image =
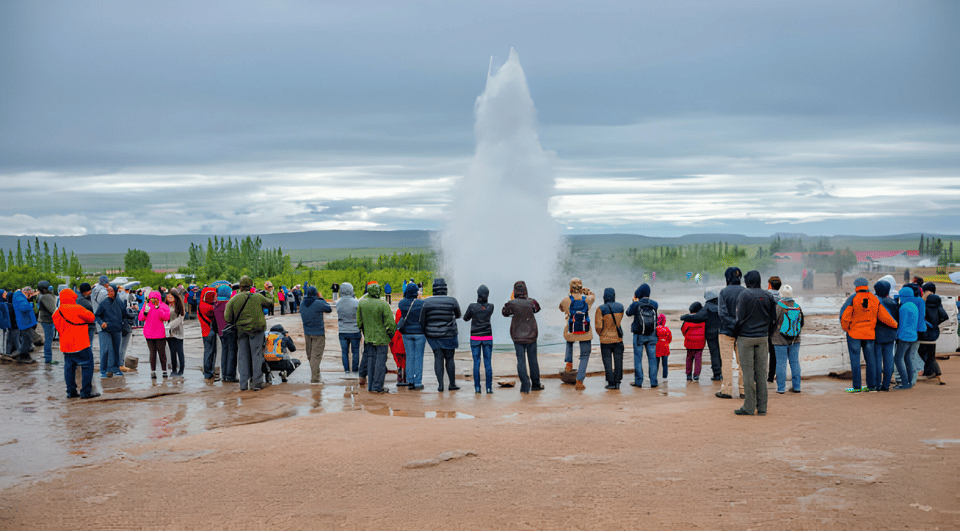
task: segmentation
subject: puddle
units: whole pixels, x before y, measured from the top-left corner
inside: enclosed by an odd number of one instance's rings
[[[945,448],[949,446],[955,446],[960,445],[960,439],[930,439],[926,440],[921,440],[925,444],[934,446],[937,448]]]
[[[473,419],[477,417],[462,412],[454,411],[417,411],[398,409],[394,409],[384,405],[371,405],[369,406],[362,406],[361,409],[372,414],[382,416],[404,417],[417,418],[444,418],[467,419]]]

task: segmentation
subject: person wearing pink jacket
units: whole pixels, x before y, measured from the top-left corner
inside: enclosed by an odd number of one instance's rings
[[[170,307],[161,302],[160,292],[152,291],[140,312],[138,319],[144,323],[143,332],[150,354],[151,378],[156,380],[156,359],[159,354],[163,379],[168,377],[166,358],[166,332],[164,323],[170,319]]]

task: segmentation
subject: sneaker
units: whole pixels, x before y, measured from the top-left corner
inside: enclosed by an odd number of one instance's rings
[[[151,374],[151,379],[157,380],[157,375],[156,371],[153,371]]]
[[[38,362],[28,355],[25,355],[17,359],[17,362],[21,364],[34,364]]]
[[[87,399],[96,398],[102,395],[99,393],[92,393],[92,394],[85,396],[80,396],[81,399]]]
[[[48,365],[58,365],[60,361],[54,360],[50,361],[46,361],[45,363]]]
[[[686,375],[686,379],[689,383],[689,381],[693,381],[693,378],[690,374]]]
[[[493,392],[493,391],[492,387],[487,387],[486,389],[486,393],[488,394],[492,394]]]
[[[168,372],[164,371],[162,374],[162,376],[164,379],[168,378]]]
[[[693,378],[694,381],[699,381],[699,375],[695,375]]]
[[[858,393],[864,390],[866,388],[848,388],[844,390],[846,391],[844,392],[851,393]]]

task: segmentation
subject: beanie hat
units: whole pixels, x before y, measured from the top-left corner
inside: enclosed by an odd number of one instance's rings
[[[857,287],[861,287],[868,286],[868,280],[862,277],[858,277],[854,282],[854,286]]]
[[[84,293],[92,290],[90,283],[84,282],[82,283],[81,283],[78,289],[79,289],[80,293]]]
[[[783,285],[779,291],[780,297],[783,299],[787,299],[792,298],[793,292],[793,288],[789,285]]]
[[[228,301],[232,294],[232,289],[230,285],[225,284],[221,284],[216,290],[217,301]]]
[[[241,276],[241,277],[239,281],[239,286],[241,289],[245,288],[249,288],[253,286],[253,282],[251,278],[246,275]]]

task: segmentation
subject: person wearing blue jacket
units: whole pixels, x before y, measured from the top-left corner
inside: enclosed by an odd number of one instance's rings
[[[891,287],[888,282],[881,280],[874,284],[874,291],[880,302],[898,323],[898,328],[892,328],[878,319],[875,329],[874,370],[873,382],[880,382],[880,391],[889,391],[893,368],[895,343],[899,326],[899,311],[897,303],[889,296]]]
[[[916,325],[916,329],[918,336],[916,341],[909,350],[906,355],[910,358],[910,365],[913,369],[910,373],[908,382],[911,386],[916,383],[919,368],[923,365],[919,355],[919,341],[925,333],[927,328],[926,319],[926,301],[921,297],[922,293],[919,285],[915,283],[909,283],[904,286],[908,290],[906,294],[902,288],[899,295],[899,304],[903,305],[904,303],[909,302],[913,303],[918,309],[918,319]]]
[[[117,284],[108,284],[106,288],[106,296],[99,304],[94,314],[100,329],[101,346],[106,346],[100,350],[100,378],[109,378],[113,376],[124,376],[119,368],[120,362],[120,349],[124,319],[132,316],[132,310],[128,309],[126,302],[117,298],[116,294]]]
[[[323,298],[315,286],[308,286],[300,310],[306,344],[306,353],[311,367],[311,384],[320,384],[320,365],[325,347],[324,313],[332,313],[332,308]]]
[[[657,342],[656,327],[656,321],[659,307],[657,301],[650,299],[651,289],[649,285],[645,283],[637,288],[633,301],[624,314],[634,318],[631,328],[633,335],[633,348],[635,375],[634,382],[630,382],[632,387],[642,387],[644,376],[642,364],[644,351],[647,357],[651,388],[658,388],[657,374],[658,362],[656,355],[656,346]],[[651,315],[653,320],[651,325],[650,321]]]
[[[412,390],[423,390],[422,379],[423,361],[426,339],[423,328],[420,323],[420,314],[422,310],[423,300],[418,298],[419,292],[418,286],[412,282],[407,282],[404,288],[403,298],[397,305],[400,312],[400,319],[397,330],[401,333],[407,358],[406,373],[407,387]]]
[[[13,334],[11,328],[10,312],[11,308],[7,300],[7,292],[0,288],[0,328],[3,332],[4,340],[0,347],[0,355],[12,362],[13,358],[7,355],[13,350],[10,346],[13,341]]]
[[[917,374],[910,352],[918,348],[918,340],[917,323],[919,319],[919,310],[916,303],[909,300],[915,294],[911,288],[905,286],[899,291],[900,301],[898,312],[897,344],[894,360],[900,379],[900,383],[895,389],[910,389]]]
[[[34,296],[35,292],[29,285],[14,293],[13,300],[13,308],[19,335],[19,348],[17,358],[17,362],[25,364],[37,363],[30,355],[30,350],[32,343],[32,330],[37,324],[37,320],[34,311],[34,306],[29,300]]]

